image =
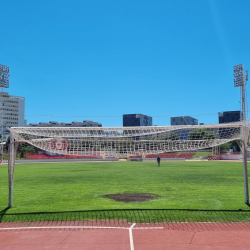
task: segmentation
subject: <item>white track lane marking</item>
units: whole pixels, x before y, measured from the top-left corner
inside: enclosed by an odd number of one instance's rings
[[[133,250],[134,250],[133,236],[132,231],[133,227],[137,224],[136,223],[132,223],[134,224],[129,228],[129,232],[130,244],[130,249]]]
[[[14,230],[31,229],[133,229],[131,228],[139,230],[140,229],[164,229],[164,227],[146,227],[132,228],[134,227],[136,223],[134,223],[130,228],[128,227],[111,227],[93,226],[51,226],[33,227],[28,227],[30,226],[24,227],[20,227],[4,228],[0,228],[0,230]]]
[[[110,227],[94,226],[48,226],[36,227],[32,227],[26,226],[28,227],[21,227],[5,228],[0,228],[0,230],[4,230],[23,229],[54,229],[130,229],[127,227]]]

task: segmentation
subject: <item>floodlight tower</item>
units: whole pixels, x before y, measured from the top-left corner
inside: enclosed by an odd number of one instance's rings
[[[241,112],[241,121],[242,121],[246,120],[247,116],[247,98],[246,87],[246,83],[248,80],[248,73],[247,69],[245,72],[245,67],[243,64],[239,64],[239,65],[234,66],[234,87],[240,87],[240,94]]]
[[[248,115],[247,108],[247,98],[246,83],[248,80],[248,71],[245,71],[245,67],[242,63],[238,65],[234,66],[234,86],[236,87],[240,87],[240,101],[241,105],[240,112],[241,110],[240,119],[241,121],[245,121]],[[249,205],[249,198],[248,179],[247,158],[247,145],[249,134],[249,130],[246,126],[246,125],[241,128],[241,139],[240,144],[243,155],[243,167],[244,181],[245,199],[245,203]]]
[[[3,99],[3,88],[9,88],[9,67],[4,65],[0,64],[0,130],[1,136],[0,153],[0,163],[3,159],[3,138],[4,120],[4,115],[3,108],[4,104]]]

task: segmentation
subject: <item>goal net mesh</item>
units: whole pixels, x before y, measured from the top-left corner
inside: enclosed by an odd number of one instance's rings
[[[209,148],[221,145],[235,140],[248,142],[249,138],[249,121],[241,121],[232,123],[205,125],[160,126],[130,127],[38,127],[13,127],[9,129],[14,138],[17,143],[28,143],[42,150],[53,153],[64,155],[89,156],[122,157],[151,154],[157,154],[167,152],[191,151]]]

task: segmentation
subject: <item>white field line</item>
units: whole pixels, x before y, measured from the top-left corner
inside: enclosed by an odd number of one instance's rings
[[[130,228],[136,226],[135,225],[135,223],[129,228],[130,227],[113,227],[95,226],[50,226],[32,227],[28,227],[30,226],[24,227],[18,227],[4,228],[0,228],[0,230],[14,230],[31,229],[127,229],[131,230],[132,228]],[[134,229],[164,229],[164,227],[140,227],[138,228],[133,228]]]
[[[21,227],[5,228],[0,228],[0,230],[4,230],[9,229],[7,230],[20,229],[20,230],[23,229],[86,229],[84,228],[89,229],[130,229],[126,227],[112,227],[96,226],[46,226],[36,227],[32,227],[26,226],[28,227]]]
[[[133,250],[134,250],[133,236],[132,231],[133,227],[137,224],[136,223],[132,223],[134,224],[129,228],[129,232],[130,244],[130,249]]]
[[[132,228],[135,229],[164,229],[164,227],[138,227],[136,228]]]

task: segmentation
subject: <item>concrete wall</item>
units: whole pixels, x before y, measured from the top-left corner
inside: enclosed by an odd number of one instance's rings
[[[221,156],[221,160],[241,160],[242,158],[242,154],[222,154]]]

